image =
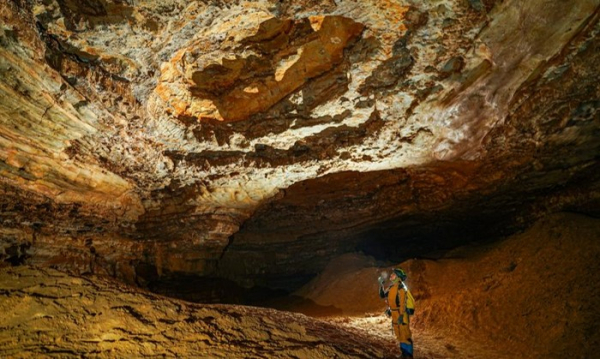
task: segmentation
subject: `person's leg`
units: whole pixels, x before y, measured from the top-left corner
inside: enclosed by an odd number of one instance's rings
[[[401,352],[403,358],[413,358],[413,343],[411,333],[408,324],[397,325],[398,329],[398,335],[397,337],[399,342]]]
[[[401,327],[403,327],[403,325],[397,323],[399,322],[400,316],[398,312],[396,311],[392,311],[392,323],[393,333],[398,342],[398,345],[403,356],[405,355],[403,350],[402,349],[402,340],[403,342],[404,335],[401,331]]]

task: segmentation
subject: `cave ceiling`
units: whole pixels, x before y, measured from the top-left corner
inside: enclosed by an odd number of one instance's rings
[[[247,285],[268,284],[316,273],[334,255],[358,249],[379,253],[397,247],[397,258],[415,256],[463,242],[472,234],[516,230],[544,213],[567,209],[594,215],[600,214],[600,75],[600,1],[487,0],[371,1],[252,1],[0,0],[0,258],[7,264],[29,263],[110,275],[140,284],[176,273],[226,276]]]

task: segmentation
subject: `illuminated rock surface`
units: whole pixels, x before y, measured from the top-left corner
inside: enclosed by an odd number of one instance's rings
[[[343,330],[330,324],[301,315],[266,309],[236,306],[206,306],[168,299],[93,277],[73,277],[52,269],[42,270],[22,266],[0,270],[0,307],[4,313],[0,321],[0,356],[5,357],[46,357],[79,358],[83,356],[107,358],[162,357],[227,358],[375,358],[392,357],[389,346],[383,340],[373,339],[355,330]]]
[[[388,259],[402,259],[480,239],[514,232],[549,212],[568,210],[595,215],[600,214],[599,26],[599,0],[563,2],[502,0],[388,1],[249,1],[193,2],[180,0],[130,2],[101,0],[0,1],[0,257],[5,264],[32,264],[110,276],[149,288],[190,276],[229,278],[241,285],[294,289],[319,272],[333,256],[358,249]]]

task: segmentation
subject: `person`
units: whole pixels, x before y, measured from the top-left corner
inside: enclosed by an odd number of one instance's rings
[[[381,298],[386,298],[388,308],[385,314],[391,315],[393,333],[398,341],[401,352],[401,358],[413,358],[413,346],[412,335],[410,329],[410,317],[414,311],[414,301],[404,282],[407,277],[406,273],[400,268],[394,268],[390,276],[391,283],[386,289],[384,286],[385,278],[379,276],[379,294]]]

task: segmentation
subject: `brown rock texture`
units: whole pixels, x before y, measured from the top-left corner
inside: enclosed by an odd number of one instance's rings
[[[599,0],[555,1],[533,0],[351,1],[272,0],[207,2],[177,0],[128,2],[117,0],[0,0],[0,259],[5,265],[32,264],[112,276],[144,286],[186,275],[230,278],[242,285],[295,288],[323,268],[333,256],[358,249],[402,259],[470,241],[475,234],[483,236],[514,232],[545,214],[565,210],[600,215],[599,73]]]
[[[71,358],[90,357],[105,358],[178,357],[215,358],[392,358],[393,354],[385,343],[353,330],[342,330],[330,324],[301,315],[266,309],[237,306],[206,306],[170,299],[93,277],[77,277],[54,270],[21,267],[0,269],[0,308],[4,314],[0,319],[0,356],[5,357]]]
[[[218,110],[216,118],[203,111],[176,113],[177,116],[193,116],[201,121],[212,118],[226,122],[245,120],[250,116],[267,110],[311,79],[327,72],[343,61],[343,51],[351,40],[355,40],[362,31],[363,26],[347,18],[336,16],[310,17],[296,24],[289,20],[269,19],[262,23],[255,35],[241,40],[242,43],[250,43],[248,47],[258,52],[262,57],[250,55],[246,58],[229,60],[225,58],[222,65],[214,64],[192,72],[192,80],[195,85],[191,88],[192,96],[213,98],[212,102]],[[161,82],[173,82],[168,78],[161,78]],[[195,107],[193,103],[186,104],[184,108]],[[156,91],[160,91],[160,84]],[[307,30],[312,27],[313,31]]]

